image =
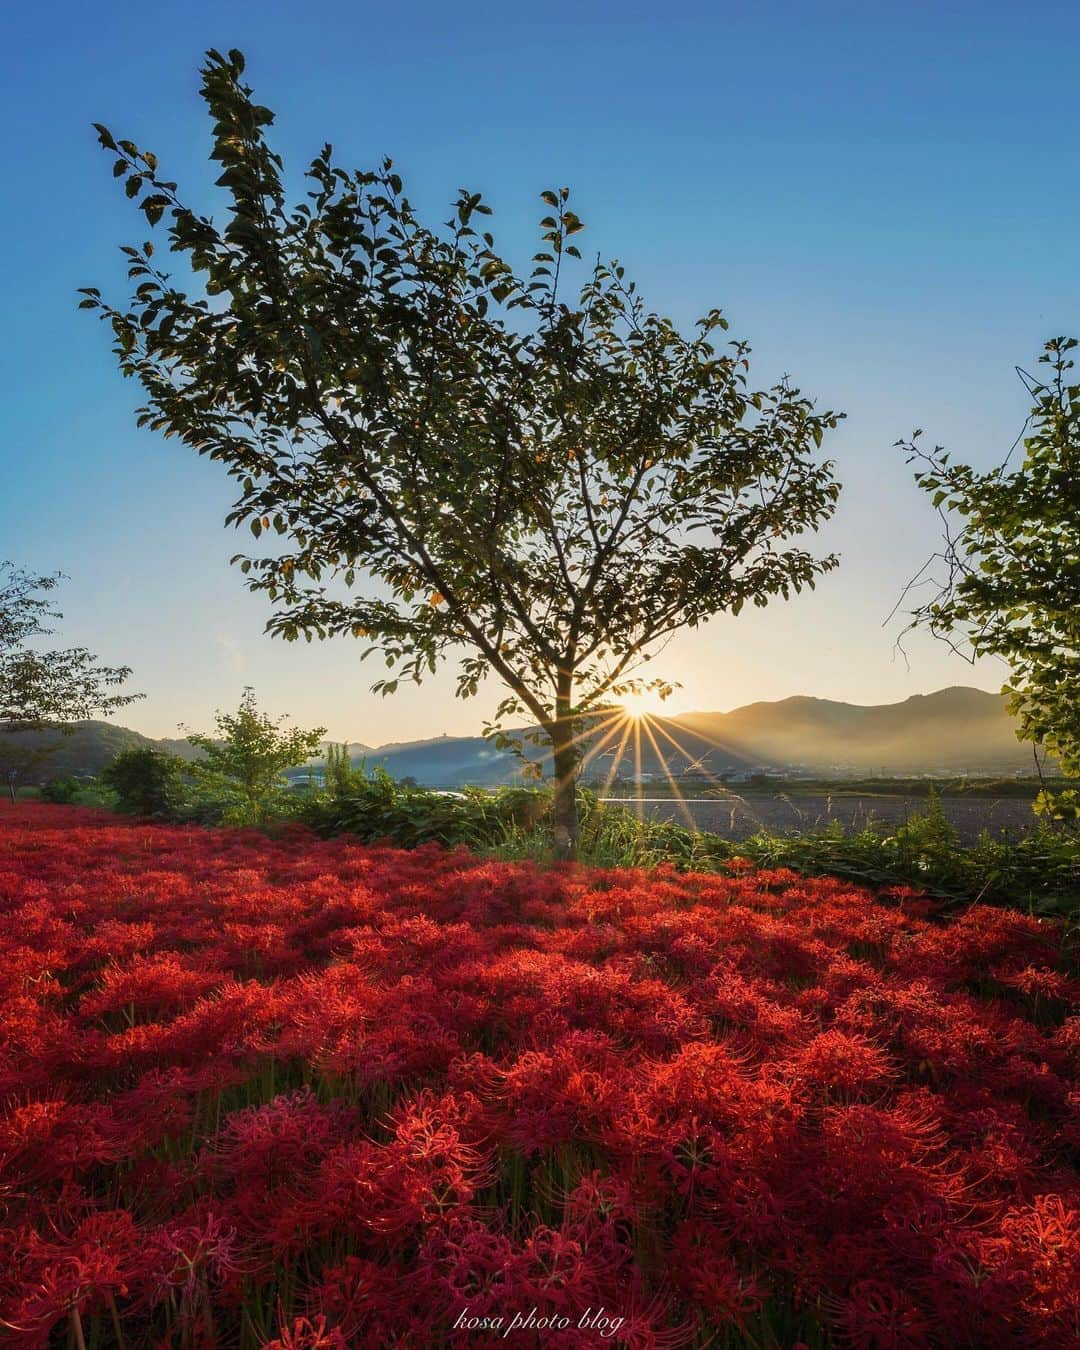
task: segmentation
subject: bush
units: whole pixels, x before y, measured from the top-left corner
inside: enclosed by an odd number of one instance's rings
[[[350,833],[368,842],[386,838],[405,848],[435,841],[449,847],[464,845],[477,850],[504,845],[516,834],[546,827],[550,835],[551,793],[543,790],[506,787],[492,793],[474,787],[451,793],[403,784],[377,765],[369,775],[363,764],[353,769],[333,752],[328,763],[327,790],[316,794],[300,806],[299,817],[322,836]]]
[[[787,867],[810,876],[831,875],[878,887],[912,886],[941,901],[963,904],[979,901],[1044,914],[1080,919],[1080,847],[1075,838],[1044,824],[1017,838],[984,832],[973,845],[962,847],[933,790],[924,810],[890,832],[875,824],[850,834],[835,820],[825,828],[793,836],[760,832],[742,841],[693,830],[671,820],[639,819],[626,807],[600,803],[592,792],[579,788],[580,861],[596,866],[649,868],[667,864],[682,870],[714,871],[740,856],[766,868]],[[276,796],[263,820],[299,819],[323,837],[349,833],[366,842],[388,840],[407,849],[430,843],[462,847],[502,859],[528,859],[542,864],[553,860],[552,799],[550,789],[514,787],[441,792],[396,780],[381,767],[352,766],[344,749],[329,748],[325,789]],[[116,791],[124,811],[207,824],[236,823],[223,797],[190,792],[183,761],[152,750],[124,752],[102,776],[102,782],[115,787],[124,761],[125,784],[136,768],[164,775],[154,802],[131,787]]]
[[[931,837],[920,842],[915,833],[921,827],[917,816],[890,835],[870,827],[849,835],[837,824],[816,833],[793,836],[758,835],[737,843],[721,841],[728,856],[740,854],[766,867],[790,867],[810,875],[832,874],[865,884],[878,886],[913,885],[936,899],[959,904],[981,902],[1012,907],[1032,913],[1080,918],[1080,847],[1073,838],[1045,825],[1017,838],[983,833],[973,845],[948,847]]]
[[[1080,921],[1080,846],[1074,836],[1043,824],[1016,838],[984,832],[973,845],[963,846],[933,793],[926,809],[888,833],[873,825],[849,834],[837,820],[820,830],[788,836],[761,831],[741,841],[691,830],[673,821],[638,819],[625,807],[597,804],[583,823],[580,860],[598,866],[654,867],[667,862],[683,870],[711,870],[741,856],[765,868],[790,868],[810,876],[832,875],[875,887],[912,886],[945,903],[966,904],[978,901]],[[541,860],[550,855],[550,843],[542,827],[531,830],[507,830],[502,841],[491,849],[498,857]]]
[[[915,886],[938,900],[959,903],[981,901],[1043,914],[1080,915],[1080,845],[1068,835],[1043,825],[1016,839],[984,833],[972,846],[962,846],[933,791],[925,809],[888,833],[875,824],[850,834],[836,820],[824,829],[795,835],[777,835],[762,831],[747,839],[732,840],[665,820],[639,819],[626,807],[600,803],[592,792],[579,788],[580,862],[603,867],[655,867],[666,863],[682,870],[713,870],[740,856],[767,868],[787,867],[812,876],[834,875],[871,886]],[[327,790],[313,796],[299,808],[298,816],[324,837],[348,832],[367,842],[386,838],[405,848],[435,842],[448,846],[463,845],[502,859],[527,859],[545,864],[553,858],[550,790],[506,787],[493,792],[470,788],[454,794],[407,786],[378,767],[370,774],[339,759],[331,767]]]
[[[118,810],[124,813],[161,819],[175,816],[185,805],[189,796],[188,766],[180,757],[149,747],[136,747],[122,752],[102,771],[99,782],[115,793]]]
[[[93,807],[115,811],[117,804],[116,794],[107,786],[103,784],[100,777],[86,777],[77,780],[78,791],[73,803],[82,807]]]
[[[51,779],[40,788],[40,799],[53,804],[71,804],[79,794],[80,785],[72,776],[63,776]]]
[[[199,788],[200,801],[217,810],[217,819],[235,826],[258,826],[293,815],[293,806],[288,797],[287,770],[307,762],[317,751],[325,729],[284,729],[284,718],[275,720],[257,709],[253,688],[246,687],[236,714],[216,713],[216,735],[189,734],[188,742],[204,753],[190,768]]]

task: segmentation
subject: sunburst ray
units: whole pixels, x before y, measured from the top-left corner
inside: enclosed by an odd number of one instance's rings
[[[689,764],[698,766],[703,774],[714,788],[730,801],[739,805],[756,825],[764,827],[764,822],[745,797],[734,791],[708,770],[702,762],[703,756],[695,758],[690,751],[677,740],[664,725],[657,724],[657,729],[686,759]],[[719,749],[725,748],[717,742],[708,741]]]
[[[700,826],[696,821],[685,799],[679,786],[669,768],[650,726],[650,719],[647,715],[641,719],[642,728],[649,740],[671,788],[673,796],[691,831],[696,833],[700,833]],[[663,733],[663,727],[657,728]]]

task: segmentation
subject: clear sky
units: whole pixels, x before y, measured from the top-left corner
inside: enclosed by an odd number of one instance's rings
[[[570,184],[590,248],[621,259],[651,305],[686,324],[716,303],[754,348],[752,376],[763,384],[785,372],[823,404],[849,413],[827,446],[845,486],[837,516],[820,542],[841,552],[843,565],[808,596],[712,624],[671,644],[655,671],[684,683],[670,707],[721,709],[802,692],[860,703],[890,701],[958,682],[998,688],[1001,667],[971,667],[927,638],[909,643],[910,670],[892,649],[900,625],[882,626],[903,585],[937,545],[936,521],[892,443],[915,428],[985,468],[1003,458],[1027,410],[1015,365],[1032,366],[1047,336],[1080,332],[1079,5],[869,0],[854,4],[580,0],[543,5],[212,0],[162,5],[57,1],[6,9],[6,74],[0,94],[5,208],[0,216],[6,316],[0,413],[0,557],[71,575],[61,594],[64,639],[136,668],[132,686],[148,696],[119,719],[153,735],[174,735],[178,721],[201,729],[250,682],[267,708],[367,743],[477,730],[499,695],[457,703],[448,673],[382,701],[366,692],[381,670],[357,660],[359,643],[285,644],[262,635],[267,601],[246,591],[227,559],[244,544],[221,524],[232,495],[221,468],[133,426],[138,390],[117,375],[104,328],[75,309],[75,287],[96,284],[118,298],[126,284],[116,247],[147,233],[115,184],[89,124],[96,119],[158,154],[164,172],[201,204],[214,202],[197,71],[205,47],[243,48],[258,98],[278,112],[277,145],[297,170],[329,139],[347,164],[365,165],[391,153],[419,205],[441,212],[460,184],[485,192],[503,252],[524,265],[532,252],[541,188]]]

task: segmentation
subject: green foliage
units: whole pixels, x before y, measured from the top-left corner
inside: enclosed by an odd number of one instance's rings
[[[101,781],[100,777],[91,777],[78,780],[78,791],[74,801],[77,805],[99,809],[116,810],[118,806],[118,802],[115,792]]]
[[[939,447],[927,454],[913,440],[904,447],[923,464],[915,479],[931,495],[935,507],[964,519],[960,533],[946,536],[947,583],[938,595],[913,612],[913,621],[940,635],[964,634],[974,656],[994,655],[1008,662],[1012,676],[1005,688],[1011,712],[1019,718],[1018,736],[1055,756],[1064,777],[1080,777],[1080,384],[1070,382],[1076,339],[1055,338],[1039,360],[1051,367],[1047,383],[1028,381],[1033,403],[1021,467],[1010,473],[1007,463],[987,474],[953,462]],[[1035,808],[1055,819],[1080,823],[1080,790],[1046,788]]]
[[[734,845],[724,840],[724,853],[744,856],[768,867],[790,867],[811,875],[832,874],[874,886],[911,885],[942,901],[960,904],[980,902],[1007,906],[1038,914],[1058,914],[1080,922],[1080,847],[1075,839],[1046,824],[1015,838],[985,832],[970,846],[953,845],[941,837],[933,824],[924,834],[916,817],[901,830],[886,834],[871,827],[848,835],[837,822],[823,831],[791,836],[760,834]]]
[[[314,796],[300,808],[300,818],[321,834],[351,833],[366,841],[386,839],[406,848],[429,842],[480,849],[503,843],[515,832],[544,828],[550,841],[552,794],[542,789],[504,788],[492,793],[470,787],[460,792],[439,792],[399,782],[378,765],[368,774],[363,766],[349,769],[346,755],[344,772],[340,756],[332,768],[328,760],[327,791]]]
[[[653,867],[668,863],[687,870],[709,870],[720,856],[726,857],[724,841],[715,836],[690,830],[674,822],[637,817],[622,807],[599,803],[590,792],[580,791],[579,801],[583,808],[578,860],[599,867]],[[527,858],[540,863],[553,861],[550,830],[527,825],[509,826],[502,840],[495,843],[492,851],[501,858]]]
[[[59,583],[62,574],[35,575],[8,562],[0,562],[0,767],[7,779],[13,801],[18,780],[43,763],[54,746],[19,734],[48,728],[69,732],[71,724],[97,712],[107,714],[143,696],[108,693],[108,689],[123,683],[131,673],[128,667],[111,668],[97,665],[97,658],[84,648],[41,650],[26,644],[55,632],[49,622],[63,616],[51,607],[47,596]]]
[[[187,766],[201,795],[222,806],[221,818],[226,824],[259,825],[287,810],[285,770],[304,764],[318,749],[326,728],[307,730],[283,728],[284,718],[275,720],[257,710],[253,688],[246,687],[236,714],[219,712],[216,716],[216,735],[189,734],[188,743],[202,750],[204,755]]]
[[[326,789],[330,796],[338,800],[346,798],[354,791],[362,791],[368,780],[364,770],[363,761],[357,769],[352,766],[347,744],[338,745],[330,744],[326,747],[325,770]]]
[[[998,904],[1044,914],[1058,914],[1080,918],[1080,849],[1077,842],[1046,826],[1013,838],[983,832],[972,846],[960,845],[939,804],[920,814],[889,831],[872,825],[849,834],[838,821],[822,830],[783,836],[762,831],[746,840],[731,841],[703,835],[700,850],[718,860],[740,856],[767,867],[789,867],[811,875],[832,874],[873,886],[911,885],[944,902]]]
[[[189,794],[189,765],[177,756],[149,747],[135,747],[121,752],[99,775],[99,782],[114,794],[117,808],[124,813],[147,817],[165,819],[174,817],[184,806]]]
[[[76,800],[80,790],[80,784],[72,777],[55,777],[46,782],[41,788],[40,793],[41,799],[52,804],[70,804]]]
[[[784,836],[763,831],[745,840],[731,840],[665,820],[639,819],[624,807],[599,803],[592,793],[579,789],[578,804],[581,817],[579,860],[594,866],[651,868],[667,863],[686,870],[710,870],[741,857],[767,868],[787,867],[811,875],[837,875],[868,886],[913,886],[946,903],[984,902],[1080,920],[1080,844],[1046,826],[1013,839],[984,832],[973,845],[963,847],[933,793],[926,809],[889,831],[873,825],[849,834],[837,820],[819,831]],[[344,794],[318,793],[300,808],[300,817],[322,835],[349,832],[368,842],[384,839],[406,848],[429,842],[463,846],[501,858],[553,862],[550,790],[522,788],[446,793],[406,787],[378,767],[369,775],[358,769]]]
[[[120,368],[147,391],[139,421],[222,463],[240,487],[229,524],[276,537],[271,552],[233,560],[275,607],[267,629],[287,639],[351,635],[382,654],[391,673],[373,686],[388,695],[402,679],[420,682],[446,657],[460,657],[457,693],[470,697],[491,672],[509,689],[488,731],[497,738],[505,718],[529,715],[552,744],[560,830],[573,845],[578,719],[642,682],[633,672],[676,630],[799,591],[836,564],[791,543],[832,514],[839,488],[817,452],[838,415],[821,411],[786,381],[764,391],[748,386],[748,345],[715,343],[728,321],[712,308],[689,337],[645,307],[617,261],[585,268],[568,299],[565,278],[581,257],[572,239],[583,227],[563,188],[542,193],[541,246],[525,276],[497,253],[480,194],[461,189],[449,220],[434,230],[419,220],[389,159],[373,171],[343,171],[325,146],[307,170],[309,191],[296,205],[287,204],[281,160],[265,139],[274,114],[253,101],[240,52],[209,52],[202,76],[228,208],[223,225],[187,207],[152,155],[98,127],[116,175],[151,227],[166,219],[168,247],[200,282],[190,297],[159,266],[151,243],[125,248],[133,291],[128,309],[110,306],[90,287],[81,303],[109,323]]]
[[[580,859],[593,865],[650,868],[667,862],[681,869],[709,870],[740,857],[767,868],[789,868],[811,875],[837,875],[871,887],[913,886],[948,904],[989,903],[1046,915],[1057,914],[1080,923],[1080,843],[1046,825],[1016,838],[983,832],[973,845],[962,846],[933,791],[926,809],[889,831],[873,825],[849,834],[838,820],[821,830],[792,834],[776,834],[763,830],[744,840],[730,840],[714,834],[689,830],[676,822],[637,817],[622,806],[598,805],[583,825]],[[540,830],[512,830],[490,850],[500,858],[550,858],[550,840]]]

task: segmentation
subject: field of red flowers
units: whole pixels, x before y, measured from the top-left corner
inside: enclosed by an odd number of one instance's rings
[[[1080,1020],[1059,926],[979,905],[945,923],[917,896],[735,867],[724,875],[536,868],[425,848],[409,852],[289,831],[281,836],[133,824],[74,807],[0,808],[0,1342],[96,1347],[636,1346],[1070,1347],[1080,1343]]]

